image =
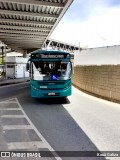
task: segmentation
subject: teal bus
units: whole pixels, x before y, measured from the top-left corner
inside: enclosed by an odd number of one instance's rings
[[[66,97],[71,95],[71,89],[72,81],[71,83],[72,70],[74,55],[67,52],[50,50],[51,51],[45,50],[38,50],[33,52],[32,52],[27,64],[27,70],[29,70],[30,76],[30,83],[31,93],[31,97],[35,98],[39,98],[58,97]]]

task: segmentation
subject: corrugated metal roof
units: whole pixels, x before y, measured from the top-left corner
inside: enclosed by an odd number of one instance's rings
[[[11,47],[11,48],[30,49],[36,48],[41,48],[42,46],[49,37],[52,32],[66,11],[72,2],[74,0],[0,0],[0,40]]]

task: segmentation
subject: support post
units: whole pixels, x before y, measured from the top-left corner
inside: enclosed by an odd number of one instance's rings
[[[4,62],[3,58],[4,54],[4,47],[3,46],[1,47],[2,53],[2,58],[1,56],[2,60],[2,66]]]
[[[24,50],[23,57],[26,58],[27,58],[27,50]]]

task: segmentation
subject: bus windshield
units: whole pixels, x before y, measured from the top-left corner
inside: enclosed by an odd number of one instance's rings
[[[71,62],[57,61],[56,62],[50,61],[32,61],[31,66],[31,78],[34,80],[66,80],[71,78]]]

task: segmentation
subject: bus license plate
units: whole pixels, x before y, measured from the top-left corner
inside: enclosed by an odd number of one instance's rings
[[[40,86],[40,88],[44,88],[43,89],[48,87],[46,86]]]
[[[51,92],[53,93],[48,93],[48,95],[55,95],[55,93]]]

